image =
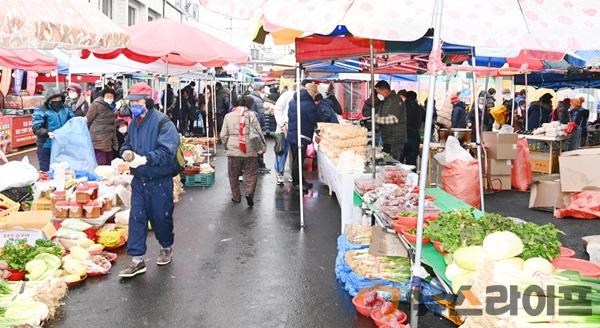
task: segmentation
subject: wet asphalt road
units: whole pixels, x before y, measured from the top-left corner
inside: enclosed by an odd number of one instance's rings
[[[230,202],[229,186],[226,177],[226,158],[221,156],[216,158],[217,174],[216,184],[208,189],[188,189],[175,210],[176,243],[173,264],[159,269],[154,263],[159,247],[151,233],[148,238],[148,272],[131,280],[121,280],[116,274],[128,263],[123,250],[109,276],[88,279],[83,285],[71,289],[59,316],[47,326],[66,328],[95,327],[266,327],[347,327],[370,328],[375,327],[371,320],[357,314],[351,302],[351,298],[336,280],[333,268],[336,254],[336,238],[339,232],[339,207],[335,198],[329,197],[326,188],[315,183],[315,191],[304,198],[307,228],[300,231],[298,197],[289,191],[289,185],[284,188],[275,187],[275,174],[263,176],[259,181],[255,208],[250,210],[243,204],[235,205]],[[578,258],[587,256],[580,242],[581,236],[600,231],[600,220],[556,220],[548,213],[529,210],[527,206],[529,193],[504,192],[487,196],[488,210],[519,217],[540,223],[553,222],[568,234],[563,239],[564,245],[576,249]],[[429,313],[420,319],[420,327],[455,327],[446,320]],[[267,163],[273,163],[270,153],[266,159]],[[401,308],[408,312],[408,306],[402,303]],[[35,162],[35,152],[29,158]]]

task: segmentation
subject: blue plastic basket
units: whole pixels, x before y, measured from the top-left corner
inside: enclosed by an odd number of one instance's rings
[[[213,185],[215,181],[215,172],[211,172],[213,173],[202,173],[194,175],[184,175],[184,185],[187,187],[209,187]]]

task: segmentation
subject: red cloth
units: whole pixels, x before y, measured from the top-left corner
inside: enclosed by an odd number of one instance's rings
[[[582,191],[584,192],[573,193],[571,196],[571,203],[564,209],[556,209],[554,212],[554,216],[558,218],[568,218],[591,219],[595,219],[600,218],[600,191]]]
[[[236,107],[236,111],[238,111],[240,116],[240,122],[238,126],[239,142],[239,147],[241,152],[246,153],[247,151],[246,145],[245,126],[246,122],[245,117],[245,112],[248,110],[244,107]]]

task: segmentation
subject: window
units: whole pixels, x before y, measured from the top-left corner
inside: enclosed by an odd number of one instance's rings
[[[157,20],[161,18],[161,15],[157,12],[149,8],[148,11],[148,21],[150,21]]]
[[[112,19],[113,5],[113,0],[101,0],[101,11],[107,16]]]
[[[130,26],[135,25],[136,21],[136,8],[129,6],[128,9],[128,26]]]

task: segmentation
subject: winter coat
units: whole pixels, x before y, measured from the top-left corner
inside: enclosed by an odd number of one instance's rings
[[[466,105],[464,102],[460,101],[455,104],[454,104],[452,112],[452,123],[451,127],[454,128],[466,128],[467,126],[467,120]]]
[[[256,92],[252,92],[250,95],[254,101],[254,104],[251,110],[255,112],[257,115],[257,117],[261,127],[261,129],[265,130],[266,123],[265,114],[264,103],[262,98],[261,95]]]
[[[335,95],[331,94],[325,99],[329,99],[331,102],[333,106],[334,112],[338,115],[342,115],[342,109],[341,105]]]
[[[131,170],[133,176],[142,180],[152,180],[172,176],[179,171],[179,165],[176,158],[180,141],[180,137],[175,126],[165,114],[154,109],[149,109],[142,120],[133,119],[129,126],[125,141],[120,150],[121,157],[124,151],[130,150],[141,156],[147,157],[147,164],[138,167]]]
[[[377,123],[381,125],[381,130],[384,142],[384,144],[398,144],[402,145],[406,142],[407,134],[407,121],[406,110],[401,106],[399,96],[393,91],[382,103],[378,114]],[[385,119],[392,116],[396,119],[382,123],[381,119]],[[388,124],[389,122],[393,122],[392,124]]]
[[[551,110],[550,106],[542,104],[538,101],[534,101],[536,102],[532,102],[527,111],[528,118],[527,127],[525,127],[529,130],[534,130],[537,128],[541,127],[543,123],[549,123],[550,119]]]
[[[91,91],[91,96],[90,101],[92,102],[97,98],[102,96],[102,88],[96,88]]]
[[[75,116],[75,115],[70,106],[68,106],[63,103],[60,109],[56,110],[50,107],[49,100],[58,96],[63,96],[61,92],[56,88],[52,88],[48,90],[45,100],[42,106],[34,110],[32,118],[32,127],[33,131],[36,135],[36,146],[51,149],[52,140],[48,137],[48,132],[52,132],[60,128],[70,119]]]
[[[561,103],[557,108],[557,120],[562,124],[568,124],[569,120],[569,109],[567,105]]]
[[[115,125],[116,117],[110,105],[101,98],[97,98],[91,105],[87,115],[87,120],[94,149],[105,152],[110,152],[116,149],[118,143],[116,137],[116,132]]]
[[[86,116],[89,109],[89,105],[85,96],[82,94],[76,99],[71,99],[65,102],[69,106],[70,106],[75,115],[81,117]]]
[[[583,127],[584,117],[584,113],[582,108],[581,107],[571,108],[569,115],[570,113],[570,121],[571,121],[576,123],[578,128],[582,128]]]
[[[172,89],[167,89],[166,92],[166,104],[167,108],[169,108],[173,105],[174,97],[175,97],[174,93]],[[165,104],[165,93],[163,90],[163,93],[161,97],[161,106],[164,106]]]
[[[294,90],[288,90],[281,94],[278,99],[275,105],[274,112],[275,119],[277,123],[277,132],[282,132],[282,127],[288,124],[288,115],[289,105],[290,101],[294,98],[295,92]]]
[[[420,128],[424,125],[425,117],[425,111],[422,106],[418,104],[415,100],[407,100],[404,104],[406,109],[407,123],[406,127],[407,131],[407,139],[420,140]]]
[[[330,98],[324,98],[319,104],[317,108],[318,109],[319,117],[319,121],[321,122],[334,123],[339,123],[334,107],[334,104]]]
[[[306,89],[300,90],[301,122],[300,130],[302,138],[301,142],[304,146],[312,143],[315,127],[319,120],[319,117],[316,104]],[[288,133],[286,139],[289,144],[296,145],[298,144],[297,135],[298,131],[297,112],[297,94],[295,94],[289,103],[288,112]]]
[[[581,108],[582,114],[582,132],[587,132],[587,127],[589,119],[589,115],[590,113],[589,109],[583,108]]]
[[[233,110],[233,111],[225,115],[222,129],[220,135],[221,140],[225,146],[227,157],[256,157],[259,155],[250,149],[249,139],[250,127],[254,128],[262,135],[262,131],[256,113],[250,110],[246,110],[244,114],[245,126],[244,132],[247,149],[246,153],[242,152],[239,147],[240,135],[239,136],[240,110]]]
[[[224,116],[228,113],[230,104],[230,94],[228,89],[224,88],[220,88],[220,89],[216,91],[216,112],[218,116]]]

